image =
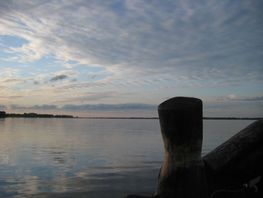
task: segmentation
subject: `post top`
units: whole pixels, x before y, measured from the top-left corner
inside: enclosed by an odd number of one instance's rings
[[[163,102],[158,106],[158,110],[168,110],[185,109],[194,108],[200,106],[198,107],[202,106],[202,100],[198,99],[199,98],[187,97],[180,96],[178,97],[174,97],[167,100]]]

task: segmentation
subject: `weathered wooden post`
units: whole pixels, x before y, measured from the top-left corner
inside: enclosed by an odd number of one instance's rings
[[[207,197],[207,187],[204,166],[201,157],[202,140],[203,136],[202,131],[203,126],[202,121],[202,101],[196,98],[180,97],[174,97],[160,104],[158,108],[159,117],[165,152],[164,153],[164,159],[159,177],[157,195],[163,198],[170,198],[174,197],[181,198],[203,198]]]
[[[160,104],[158,108],[159,118],[164,145],[164,160],[159,174],[157,191],[154,198],[187,198],[228,197],[227,192],[232,198],[234,193],[239,197],[262,197],[263,185],[262,177],[263,173],[263,120],[256,121],[222,144],[202,158],[201,155],[203,132],[202,115],[202,101],[196,98],[180,97],[174,97]],[[243,190],[243,184],[247,182],[252,183],[256,180],[259,180],[259,185],[255,189],[260,192],[249,194]],[[133,195],[129,195],[128,198],[148,198],[153,196]]]
[[[164,102],[159,105],[158,109],[161,131],[164,143],[164,160],[159,174],[157,191],[154,197],[167,198],[207,198],[207,186],[204,165],[201,156],[203,134],[202,109],[202,101],[196,98],[182,97],[175,97]],[[151,197],[153,196],[133,195],[129,195],[128,198],[142,198]]]

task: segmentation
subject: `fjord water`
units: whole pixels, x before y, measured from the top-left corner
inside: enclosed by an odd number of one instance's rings
[[[159,170],[162,161],[163,147],[158,120],[138,119],[79,119],[17,118],[8,118],[4,119],[0,119],[0,198],[20,197],[122,197],[127,194],[139,192],[143,193],[154,192],[156,185]],[[204,125],[203,154],[207,153],[252,122],[253,121],[229,120],[222,121],[216,120],[205,120]]]

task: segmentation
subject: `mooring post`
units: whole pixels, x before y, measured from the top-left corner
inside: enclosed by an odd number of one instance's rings
[[[203,134],[202,130],[203,126],[202,121],[202,101],[196,98],[180,97],[175,97],[164,102],[159,105],[158,109],[160,124],[164,145],[164,159],[160,173],[158,182],[157,195],[162,198],[178,197],[179,198],[203,198],[207,197],[207,187],[204,166],[201,158],[201,154]]]
[[[157,191],[154,197],[157,198],[207,198],[208,193],[205,172],[205,168],[201,156],[203,134],[202,109],[202,101],[196,98],[182,97],[174,97],[160,104],[158,108],[159,118],[164,145],[164,160],[159,174]],[[129,195],[125,198],[148,198],[153,196],[133,195]]]

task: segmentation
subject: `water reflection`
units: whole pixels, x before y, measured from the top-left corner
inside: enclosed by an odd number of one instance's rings
[[[102,189],[123,194],[127,189],[127,193],[131,190],[134,180],[137,176],[132,175],[137,171],[141,171],[138,175],[146,175],[143,172],[151,171],[161,163],[144,165],[144,161],[161,158],[160,147],[156,145],[158,141],[160,145],[160,134],[156,130],[158,125],[154,121],[137,123],[142,126],[140,127],[132,121],[115,123],[111,121],[62,119],[7,119],[0,121],[0,166],[1,170],[0,175],[1,179],[0,192],[0,197],[49,197],[70,195],[69,192],[76,193],[80,196],[86,193],[101,192]],[[124,182],[128,184],[124,189]],[[148,188],[145,183],[144,189]],[[136,141],[136,146],[132,143]],[[148,175],[145,180],[150,177]]]
[[[62,186],[66,189],[70,187],[75,190],[73,191],[62,192],[60,188],[55,191],[47,193],[30,194],[34,197],[45,197],[49,198],[54,197],[106,197],[124,197],[125,194],[136,192],[143,187],[142,193],[149,192],[154,192],[156,184],[157,179],[158,169],[143,169],[135,171],[121,171],[117,173],[109,173],[86,175],[77,174],[81,176],[81,177],[76,176],[69,179],[57,181],[51,185],[58,186]]]
[[[0,120],[0,197],[20,197],[102,197],[122,197],[126,194],[137,192],[153,192],[156,186],[157,177],[162,160],[163,150],[163,146],[159,129],[159,124],[157,120],[98,120],[64,119],[28,119],[19,118],[15,119],[10,118]],[[207,152],[242,128],[249,123],[245,121],[235,122],[209,121],[204,123],[204,143],[203,152]]]

